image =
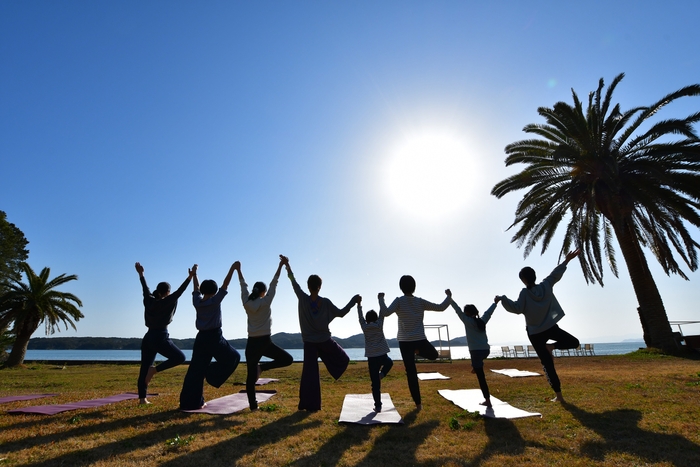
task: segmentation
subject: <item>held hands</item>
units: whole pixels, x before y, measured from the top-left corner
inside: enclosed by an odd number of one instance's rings
[[[144,269],[142,265],[138,262],[135,263],[135,268],[139,275],[143,275],[144,271]]]
[[[453,296],[452,295],[452,293],[450,289],[446,289],[445,292],[445,294],[449,297]]]
[[[362,297],[358,294],[353,297],[353,301],[357,304],[360,304],[362,300]]]
[[[281,254],[278,256],[280,257],[280,261],[283,265],[288,266],[289,261],[288,257],[285,256]]]
[[[235,261],[232,265],[232,270],[236,270],[240,271],[241,267],[241,265],[240,261]]]
[[[494,299],[494,303],[499,303],[502,297],[497,295]]]
[[[378,293],[378,299],[380,300],[384,299],[385,295],[385,293],[381,292],[382,293]]]
[[[191,269],[188,269],[189,278],[191,279],[192,278],[195,276],[196,276],[198,265],[196,264],[194,264]]]

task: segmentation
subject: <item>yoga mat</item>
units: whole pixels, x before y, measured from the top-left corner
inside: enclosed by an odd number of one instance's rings
[[[5,403],[20,401],[32,400],[41,398],[57,396],[59,394],[53,393],[48,394],[38,394],[26,395],[12,396],[0,397],[0,404]]]
[[[98,399],[88,400],[65,404],[34,406],[11,410],[7,413],[30,413],[46,415],[52,415],[63,412],[77,409],[97,407],[126,400],[134,399],[138,399],[138,394],[134,393],[124,393]],[[148,394],[149,398],[158,394]]]
[[[484,400],[482,393],[480,389],[463,389],[461,390],[438,390],[439,394],[456,405],[465,410],[472,412],[479,412],[483,417],[512,419],[536,416],[542,417],[540,413],[535,413],[529,412],[516,408],[505,402],[499,400],[492,395],[490,397],[493,407],[489,408],[478,404]]]
[[[388,393],[381,393],[382,407],[382,411],[378,413],[373,411],[374,401],[372,394],[346,394],[341,411],[339,422],[344,423],[353,423],[365,425],[380,424],[402,424],[403,422],[401,417],[398,413]]]
[[[417,375],[420,381],[421,380],[446,380],[450,379],[450,377],[442,375],[441,373],[437,372],[435,373],[418,373]]]
[[[279,380],[280,379],[268,378],[259,378],[256,382],[255,384],[258,385],[263,385],[274,382],[278,382]]]
[[[512,369],[506,369],[494,370],[490,370],[495,373],[502,374],[511,377],[520,377],[537,376],[541,376],[541,374],[534,372],[522,370]]]
[[[222,397],[206,402],[206,407],[196,410],[183,410],[183,412],[192,413],[202,413],[218,415],[223,415],[232,414],[243,410],[249,408],[247,393],[244,391]],[[266,401],[276,394],[276,391],[256,391],[256,401],[259,403]]]

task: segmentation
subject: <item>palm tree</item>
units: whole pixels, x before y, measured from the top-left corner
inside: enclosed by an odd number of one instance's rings
[[[672,351],[676,346],[662,300],[645,258],[643,247],[649,248],[667,274],[674,273],[688,279],[674,258],[674,249],[692,272],[698,268],[697,249],[700,245],[691,237],[685,222],[700,227],[700,141],[692,126],[700,120],[700,111],[682,119],[649,121],[661,108],[681,97],[700,95],[700,85],[690,85],[670,94],[650,106],[621,111],[619,104],[612,106],[611,99],[614,90],[625,74],[619,74],[603,95],[604,82],[601,78],[597,91],[590,93],[586,110],[573,90],[573,106],[560,101],[551,108],[540,107],[537,112],[546,120],[546,124],[528,124],[523,130],[541,138],[517,141],[505,148],[507,166],[519,163],[527,164],[524,170],[496,184],[491,193],[499,198],[512,191],[529,189],[516,208],[515,220],[510,227],[519,226],[511,241],[524,248],[525,257],[541,241],[544,254],[559,225],[567,219],[560,256],[575,246],[583,249],[579,259],[586,282],[603,284],[603,251],[614,276],[618,275],[613,242],[617,240],[628,270],[639,305],[638,310],[646,345]]]
[[[5,366],[9,367],[21,365],[24,360],[29,340],[40,324],[44,321],[47,335],[53,334],[62,321],[68,329],[68,323],[74,330],[76,328],[73,320],[77,321],[84,316],[76,306],[82,306],[82,302],[73,294],[55,290],[58,286],[77,279],[77,275],[68,275],[62,274],[49,280],[50,268],[44,267],[38,276],[27,263],[22,263],[21,268],[27,279],[27,283],[23,283],[18,280],[10,282],[7,286],[9,291],[0,298],[0,323],[13,323],[13,333],[15,337],[15,341]]]

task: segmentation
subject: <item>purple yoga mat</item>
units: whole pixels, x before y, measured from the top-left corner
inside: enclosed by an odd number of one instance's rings
[[[47,415],[52,415],[63,412],[77,409],[97,407],[126,400],[134,399],[138,399],[138,394],[134,393],[124,393],[104,398],[81,401],[65,404],[52,405],[32,406],[8,411],[8,413],[29,413]],[[153,396],[157,394],[148,394],[148,396]]]
[[[205,408],[194,410],[183,410],[183,412],[192,413],[202,413],[220,415],[226,415],[241,411],[249,407],[247,394],[244,390],[238,393],[229,395],[206,402]],[[277,393],[274,391],[256,391],[256,399],[258,403],[265,402]]]
[[[5,403],[20,401],[32,400],[41,398],[57,396],[59,394],[53,393],[48,394],[38,394],[26,395],[12,396],[0,397],[0,404]]]

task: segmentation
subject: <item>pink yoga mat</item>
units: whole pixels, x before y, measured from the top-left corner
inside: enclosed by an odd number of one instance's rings
[[[183,412],[192,413],[202,413],[220,415],[225,415],[234,413],[249,408],[247,394],[244,390],[238,393],[229,395],[206,402],[205,408],[194,410],[183,410]],[[261,403],[266,401],[276,394],[276,391],[256,391],[256,402]]]
[[[138,394],[134,393],[124,393],[98,399],[88,400],[65,404],[52,405],[32,406],[8,411],[8,413],[30,413],[46,415],[52,415],[63,412],[77,409],[97,407],[126,400],[138,399]],[[148,394],[149,397],[157,395],[155,394]]]
[[[12,396],[0,397],[0,404],[5,403],[20,401],[32,400],[41,398],[57,396],[59,394],[53,393],[48,394],[38,394],[26,395]]]

